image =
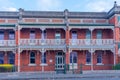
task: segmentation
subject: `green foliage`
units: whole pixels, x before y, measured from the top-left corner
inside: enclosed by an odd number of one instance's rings
[[[14,66],[10,64],[0,64],[0,72],[12,72]]]
[[[118,65],[117,63],[114,67],[113,65],[113,70],[120,70],[120,63]]]

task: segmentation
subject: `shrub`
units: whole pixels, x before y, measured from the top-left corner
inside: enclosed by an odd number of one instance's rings
[[[13,66],[14,65],[8,64],[0,64],[0,72],[12,72]]]
[[[117,63],[114,67],[113,65],[113,70],[120,70],[120,63],[118,65]]]

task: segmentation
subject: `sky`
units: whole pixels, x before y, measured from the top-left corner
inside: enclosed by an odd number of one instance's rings
[[[68,9],[69,11],[73,11],[88,12],[104,12],[108,11],[113,7],[114,3],[114,1],[117,1],[117,4],[120,5],[120,0],[0,0],[0,11],[18,11],[19,8],[23,8],[25,10],[40,11],[65,11],[63,10]]]

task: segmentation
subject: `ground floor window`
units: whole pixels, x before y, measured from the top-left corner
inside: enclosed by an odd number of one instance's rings
[[[97,62],[98,64],[102,63],[102,53],[101,52],[97,54]]]
[[[35,54],[36,53],[32,52],[30,54],[30,64],[35,64]]]
[[[86,64],[91,64],[91,54],[92,53],[88,52],[86,54]]]
[[[0,64],[4,64],[4,54],[2,53],[0,53]]]
[[[70,55],[70,63],[77,63],[77,52],[71,52]]]
[[[41,63],[45,64],[46,62],[46,54],[45,52],[42,56],[41,61]]]
[[[11,53],[8,54],[8,60],[9,64],[14,64],[15,62],[15,54],[11,52]]]

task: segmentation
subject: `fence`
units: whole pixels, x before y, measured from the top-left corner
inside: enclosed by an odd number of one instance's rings
[[[49,73],[53,73],[57,74],[55,73],[60,74],[58,73],[67,74],[83,74],[83,72],[87,71],[91,71],[91,65],[79,64],[77,66],[73,64],[74,65],[64,65],[63,68],[59,66],[59,67],[58,69],[58,65],[51,64],[49,65],[46,64],[42,65],[43,64],[39,65],[41,64],[37,65],[32,65],[28,64],[30,65],[24,65],[20,66],[20,71],[23,72],[40,72],[47,73],[45,72]],[[111,71],[116,70],[120,70],[120,65],[115,66],[112,64],[105,64],[107,65],[100,64],[102,65],[98,64],[100,65],[93,65],[93,67],[92,67],[94,71],[101,70],[99,71],[110,70]],[[18,71],[17,66],[13,66],[11,67],[7,67],[9,68],[4,67],[0,67],[0,72],[17,72]]]

